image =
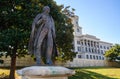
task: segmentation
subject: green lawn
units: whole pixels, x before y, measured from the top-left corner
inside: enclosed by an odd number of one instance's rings
[[[68,78],[71,79],[120,79],[120,68],[107,68],[103,67],[105,68],[97,67],[95,68],[74,68],[74,69],[76,72],[76,74]]]
[[[93,67],[89,68],[71,68],[74,69],[76,72],[76,74],[72,76],[69,77],[69,79],[120,79],[120,68],[114,68],[110,67],[112,68],[104,67],[105,68],[100,67],[96,67],[92,68]],[[6,69],[0,68],[0,77],[2,73],[2,75],[6,75],[4,74],[8,75],[9,73],[9,69]]]

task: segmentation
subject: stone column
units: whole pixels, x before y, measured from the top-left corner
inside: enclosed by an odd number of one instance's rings
[[[83,39],[83,46],[85,46],[85,41]]]
[[[89,47],[88,43],[88,39],[87,41],[86,39],[87,47]]]

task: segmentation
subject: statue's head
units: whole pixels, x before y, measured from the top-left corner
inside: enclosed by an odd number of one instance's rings
[[[49,6],[44,6],[43,8],[43,12],[48,13],[50,12],[50,10]]]

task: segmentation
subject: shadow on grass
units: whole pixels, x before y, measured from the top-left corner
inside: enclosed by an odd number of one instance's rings
[[[104,75],[103,75],[93,72],[82,69],[75,69],[76,73],[75,75],[69,77],[68,79],[118,79],[116,78],[111,78]]]
[[[91,67],[93,66],[89,67],[69,67],[67,68],[74,69],[102,69],[107,68],[105,69],[114,68],[118,68],[116,67],[98,67],[100,66],[96,67],[98,66],[94,67],[95,66]]]
[[[9,76],[7,74],[3,73],[1,74],[0,75],[0,79],[9,79]]]

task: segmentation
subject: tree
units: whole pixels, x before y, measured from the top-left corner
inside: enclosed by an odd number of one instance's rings
[[[105,52],[105,57],[106,57],[111,61],[113,61],[120,60],[120,45],[119,44],[115,44],[112,48]]]
[[[51,14],[53,17],[55,22],[56,30],[56,36],[57,34],[56,40],[57,46],[59,51],[61,55],[62,60],[68,60],[73,58],[73,52],[71,52],[72,47],[73,48],[72,44],[73,38],[73,31],[71,22],[70,18],[69,18],[64,14],[62,12],[63,7],[62,6],[58,6],[55,1],[51,0],[0,0],[0,21],[1,25],[0,26],[0,51],[5,52],[6,52],[6,57],[9,56],[11,57],[11,65],[9,79],[15,79],[15,75],[14,75],[16,67],[16,57],[22,57],[27,54],[28,43],[31,30],[31,26],[33,19],[38,13],[42,11],[42,7],[48,5],[51,9]],[[2,54],[1,55],[2,57]]]

